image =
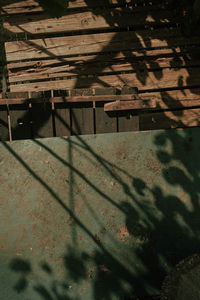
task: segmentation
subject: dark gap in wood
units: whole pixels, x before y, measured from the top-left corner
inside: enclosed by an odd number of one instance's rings
[[[29,109],[30,121],[31,137],[32,140],[34,137],[33,121],[33,120],[32,105],[29,105]]]
[[[117,126],[116,124],[117,132],[119,132],[119,118],[117,114],[116,118],[116,122]]]
[[[32,138],[31,125],[32,127],[31,120],[30,109],[28,105],[29,104],[16,105],[12,104],[14,105],[9,105],[9,112],[11,125],[12,133],[12,139],[15,140],[26,139],[30,139]]]
[[[55,117],[55,113],[54,104],[52,104],[52,124],[53,132],[53,136],[56,137],[56,132]]]
[[[94,134],[96,134],[96,108],[93,108],[93,126]]]
[[[52,119],[52,115],[51,104],[49,103],[32,103],[33,123],[34,134],[34,138],[48,137],[52,137],[53,135]]]
[[[70,106],[70,135],[72,136],[73,135],[72,128],[72,109]]]

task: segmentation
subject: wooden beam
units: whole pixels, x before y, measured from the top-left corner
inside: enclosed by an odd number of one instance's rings
[[[37,98],[4,98],[0,99],[0,105],[18,104],[29,103],[42,103],[44,102],[49,103],[47,102],[54,103],[70,103],[87,102],[91,102],[96,101],[94,102],[99,102],[120,101],[125,101],[129,100],[130,101],[135,99],[135,95],[100,95],[98,96],[76,96],[68,97],[64,96],[62,97],[53,97],[47,98],[43,97]]]
[[[139,117],[139,130],[150,130],[161,129],[178,128],[200,126],[200,108],[195,108],[197,109],[189,109],[174,111],[157,112],[145,114],[141,114]]]
[[[133,110],[138,109],[136,110],[145,109],[156,108],[156,103],[154,99],[145,100],[141,99],[140,100],[128,101],[117,101],[109,103],[104,104],[104,111],[114,111],[129,110]]]

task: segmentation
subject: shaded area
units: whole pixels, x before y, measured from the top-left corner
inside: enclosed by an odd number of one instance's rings
[[[38,244],[38,252],[33,252],[28,262],[22,257],[10,261],[10,269],[19,277],[13,289],[26,293],[28,286],[44,299],[80,299],[80,295],[85,299],[122,299],[126,297],[158,294],[165,275],[183,258],[199,251],[199,218],[198,214],[199,202],[199,166],[198,162],[199,144],[199,128],[194,129],[163,131],[135,134],[98,135],[94,137],[74,137],[64,140],[55,139],[21,142],[24,147],[23,160],[17,145],[3,144],[8,152],[16,158],[11,160],[15,168],[22,166],[26,176],[31,176],[31,182],[27,181],[29,192],[21,195],[25,205],[19,219],[29,221],[29,227],[32,223],[43,224],[39,229],[30,226],[30,238],[17,237],[20,243],[19,249],[23,249],[24,239],[30,246]],[[30,207],[31,191],[35,186],[38,190],[33,199],[40,199],[39,207]],[[30,153],[40,151],[40,162],[29,161]],[[14,197],[14,190],[14,184],[10,191],[10,198]],[[5,175],[0,175],[4,179],[3,192],[5,188]],[[65,159],[66,146],[69,156]],[[20,199],[11,201],[17,204]],[[15,196],[20,192],[18,187]],[[25,216],[28,208],[29,215]],[[106,151],[108,144],[110,151]],[[3,167],[1,174],[5,174]],[[28,198],[30,204],[25,203]],[[41,159],[45,155],[45,160]]]

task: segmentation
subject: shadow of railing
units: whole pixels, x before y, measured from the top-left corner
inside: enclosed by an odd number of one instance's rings
[[[97,299],[128,296],[157,292],[165,275],[178,261],[187,256],[199,251],[200,243],[198,235],[199,221],[198,211],[199,205],[199,170],[198,157],[199,141],[198,137],[199,129],[174,130],[167,132],[146,133],[146,137],[153,142],[149,152],[148,147],[131,157],[122,158],[123,154],[126,155],[129,144],[118,159],[123,168],[114,163],[118,149],[112,156],[111,161],[107,161],[108,155],[101,156],[84,137],[78,136],[64,140],[68,150],[68,158],[65,160],[49,147],[47,143],[43,143],[41,139],[33,141],[37,149],[42,148],[52,165],[54,160],[58,162],[68,170],[68,196],[63,198],[68,200],[67,204],[56,192],[49,184],[48,179],[41,178],[13,149],[11,144],[3,143],[7,151],[11,153],[33,179],[39,182],[44,188],[52,199],[56,201],[66,213],[72,225],[71,238],[67,238],[67,250],[62,257],[62,267],[66,273],[64,277],[58,280],[54,277],[53,269],[51,260],[47,261],[39,268],[49,274],[51,285],[47,287],[42,283],[35,282],[34,289],[44,299],[77,299],[69,295],[71,283],[64,288],[62,283],[71,282],[78,285],[88,280],[91,284],[93,293],[92,299]],[[33,272],[30,261],[15,257],[11,262],[10,267],[21,274],[14,290],[25,291],[29,281],[28,274]],[[108,206],[109,210],[107,216],[109,220],[113,214],[122,214],[124,222],[121,227],[119,218],[118,231],[114,234],[112,227],[107,227],[100,216],[101,208],[94,207],[88,192],[100,199],[104,207]],[[78,157],[89,166],[95,166],[98,177],[102,176],[118,187],[120,197],[108,190],[105,191],[102,185],[96,185],[96,180],[92,178],[92,171],[83,174],[75,159]],[[89,211],[87,219],[76,212],[78,203],[76,198],[80,196],[83,200],[84,209]],[[87,242],[94,249],[92,251],[79,247],[78,238],[83,235],[88,237]],[[135,159],[144,161],[141,171],[137,169],[134,174],[130,174],[136,167]],[[92,221],[98,223],[103,233],[97,232],[91,227]],[[109,248],[103,236],[108,236],[109,242],[115,246],[113,250]],[[123,160],[133,165],[125,170]],[[124,254],[124,248],[128,252],[129,268]],[[114,249],[121,251],[119,255],[115,253]],[[136,146],[139,141],[135,138]],[[116,230],[116,223],[112,226]],[[152,140],[147,135],[152,136]],[[144,155],[143,160],[140,155]]]

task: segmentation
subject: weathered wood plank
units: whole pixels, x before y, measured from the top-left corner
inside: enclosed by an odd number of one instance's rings
[[[118,128],[119,132],[136,131],[140,130],[139,129],[139,116],[135,113],[133,112],[129,113],[125,112],[127,113],[122,113],[118,114]]]
[[[24,139],[31,139],[32,137],[31,120],[31,116],[28,105],[23,104],[25,105],[21,106],[9,106],[9,111],[11,123],[12,131],[12,138],[13,140]]]
[[[133,58],[116,59],[112,59],[109,61],[105,61],[103,66],[102,62],[95,62],[95,64],[90,62],[76,64],[72,63],[55,63],[53,67],[38,66],[25,69],[23,68],[13,69],[8,71],[9,78],[8,79],[9,83],[21,82],[37,80],[51,79],[81,75],[94,75],[103,73],[120,72],[126,72],[131,71],[140,73],[143,69],[144,72],[148,72],[148,70],[156,70],[164,68],[171,68],[172,64],[174,68],[193,67],[200,66],[200,60],[191,59],[185,60],[183,56],[181,56],[176,59],[175,57],[155,57],[155,59],[149,58],[145,58],[141,61]]]
[[[86,103],[88,104],[77,105],[73,104],[71,109],[72,127],[72,135],[92,134],[94,133],[94,129],[93,112],[92,103]]]
[[[71,106],[71,110],[70,108],[71,113],[72,131],[72,135],[77,134],[79,135],[84,134],[90,134],[94,133],[94,128],[93,109],[93,105],[90,101],[90,103],[86,102],[88,103],[77,104],[79,103],[73,104]],[[91,97],[92,95],[92,90],[89,90],[82,89],[78,90],[73,90],[71,94],[73,95],[71,96],[80,96],[80,97],[84,96]]]
[[[196,126],[200,126],[200,108],[195,109],[180,110],[174,111],[160,112],[156,112],[148,114],[143,114],[139,116],[139,129],[142,130],[151,130],[160,129],[179,128]]]
[[[1,105],[21,104],[26,103],[54,103],[78,103],[93,102],[118,101],[116,100],[124,101],[131,100],[135,99],[135,96],[129,95],[107,95],[91,96],[87,96],[84,95],[80,96],[63,96],[57,97],[43,98],[45,97],[37,98],[1,98],[0,101],[0,105]]]
[[[177,65],[179,58],[181,59],[179,67],[183,62],[182,57],[190,56],[189,61],[194,57],[196,61],[197,59],[200,48],[197,44],[195,47],[186,47],[182,48],[178,47],[174,48],[148,50],[144,49],[143,51],[131,50],[121,52],[111,53],[103,53],[99,56],[95,55],[88,55],[84,56],[80,55],[76,56],[62,58],[62,60],[58,58],[50,59],[44,59],[28,61],[8,62],[7,65],[8,70],[11,70],[11,74],[17,72],[21,70],[25,72],[26,70],[33,73],[41,71],[48,72],[49,68],[60,67],[63,65],[67,68],[67,67],[72,66],[76,67],[85,63],[95,61],[95,63],[102,63],[102,65],[117,61],[120,62],[125,60],[129,61],[133,61],[137,62],[142,59],[146,61],[151,61],[160,60],[162,61],[167,58],[177,60]],[[17,69],[17,71],[13,70]]]
[[[44,103],[42,104],[34,104],[33,103],[32,108],[33,128],[34,138],[45,137],[52,137],[53,135],[53,130],[52,113],[52,109],[50,103]]]
[[[150,99],[146,100],[141,99],[141,100],[123,101],[117,101],[104,104],[104,110],[105,112],[112,111],[129,110],[135,110],[148,109],[156,108],[156,103],[154,99]]]
[[[55,106],[55,118],[56,136],[59,137],[66,136],[70,136],[71,130],[70,111],[68,104],[64,103],[56,103]]]
[[[139,52],[142,51],[144,55],[145,48],[158,47],[172,47],[189,45],[195,43],[199,43],[200,40],[198,36],[185,39],[181,34],[180,29],[174,29],[162,28],[160,29],[139,31],[135,32],[133,31],[127,32],[101,33],[97,34],[70,36],[39,39],[23,41],[5,42],[6,56],[7,62],[21,61],[31,59],[51,58],[50,59],[56,58],[60,60],[60,62],[64,62],[63,57],[71,55],[76,55],[93,54],[99,52],[103,53],[115,51],[124,51],[132,49]]]
[[[191,107],[198,106],[200,102],[200,88],[194,88],[192,89],[188,89],[172,90],[160,92],[140,93],[139,96],[142,99],[154,99],[156,103],[156,109],[165,109],[187,107]],[[125,100],[126,101],[135,99],[135,95],[129,94],[131,95],[107,95],[83,96],[85,95],[79,96],[67,96],[47,98],[42,97],[40,98],[23,98],[17,97],[18,94],[15,94],[16,98],[2,98],[0,93],[0,105],[22,104],[25,103],[39,103],[48,102],[57,104],[58,103],[63,103],[67,105],[72,102],[72,103],[83,102],[108,102],[120,100],[121,101]]]
[[[8,140],[9,133],[8,132],[8,125],[7,110],[5,106],[1,106],[3,107],[0,107],[0,139],[1,141],[5,141]]]
[[[19,1],[9,0],[1,0],[1,13],[4,14],[31,13],[44,11],[43,7],[39,5],[38,1],[34,0],[23,0]],[[97,1],[89,0],[76,0],[74,1],[69,1],[67,10],[68,9],[81,8],[89,7],[90,8],[95,8],[100,6],[121,5],[131,3],[131,0],[95,0]],[[152,5],[153,4],[159,4],[160,0],[143,0],[143,3],[147,5],[151,2],[151,7]],[[141,0],[134,0],[134,4],[141,4]]]
[[[98,102],[95,106],[95,133],[102,133],[117,132],[117,119],[116,115],[107,115],[109,114],[105,112],[103,107],[104,103]],[[94,89],[94,92],[96,96],[100,95],[109,94],[111,95],[116,94],[116,89],[113,87],[111,87],[106,90],[103,88],[98,88]]]
[[[178,70],[166,68],[165,69],[152,71],[147,73],[142,70],[136,73],[121,74],[113,75],[98,76],[91,78],[76,78],[65,80],[47,81],[31,83],[20,84],[14,85],[10,85],[11,92],[34,91],[42,91],[54,89],[64,89],[87,88],[98,88],[109,87],[122,88],[123,86],[136,87],[141,91],[153,90],[157,89],[176,88],[180,87],[181,88],[189,86],[192,87],[198,86],[200,82],[200,68],[183,68]]]
[[[50,18],[46,13],[30,15],[26,15],[28,14],[11,16],[9,17],[5,16],[2,21],[6,36],[12,36],[12,35],[25,33],[30,35],[68,32],[84,30],[88,30],[112,28],[123,28],[129,26],[142,26],[149,25],[149,26],[162,24],[164,23],[168,23],[175,18],[178,20],[176,11],[163,8],[155,5],[151,10],[147,7],[137,7],[133,9],[127,8],[118,8],[106,10],[98,9],[94,11],[74,12],[68,12],[63,16],[59,18]]]
[[[109,115],[104,111],[103,104],[97,103],[96,108],[96,133],[106,133],[117,132],[117,120],[116,116],[111,116]]]

